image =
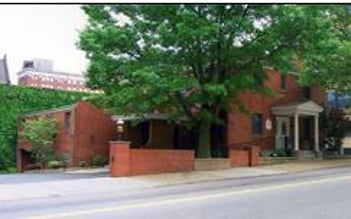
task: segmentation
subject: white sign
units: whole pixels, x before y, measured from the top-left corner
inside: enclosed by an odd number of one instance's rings
[[[271,130],[272,128],[272,123],[270,119],[267,119],[265,123],[265,126],[267,130]]]

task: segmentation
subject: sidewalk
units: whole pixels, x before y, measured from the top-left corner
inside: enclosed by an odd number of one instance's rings
[[[6,201],[32,199],[54,197],[61,197],[75,195],[110,193],[114,193],[125,192],[158,187],[181,184],[220,180],[234,178],[253,177],[285,173],[284,171],[278,170],[273,170],[257,168],[243,167],[245,168],[235,168],[226,170],[208,171],[197,171],[178,173],[172,173],[152,175],[113,178],[106,176],[100,177],[73,179],[75,178],[52,181],[41,181],[18,183],[15,184],[9,183],[0,184],[0,203]],[[68,173],[74,175],[82,174],[82,172],[86,172],[90,174],[89,170],[66,171],[64,174]],[[42,177],[43,174],[28,174],[27,177]]]
[[[274,175],[292,172],[297,172],[314,170],[328,168],[351,166],[351,159],[346,160],[335,160],[313,161],[298,162],[266,166],[234,168],[225,170],[207,171],[196,171],[180,173],[173,173],[150,175],[127,177],[111,178],[107,176],[101,177],[82,178],[76,179],[67,179],[52,181],[28,182],[13,184],[0,184],[0,201],[23,200],[28,199],[76,195],[118,192],[125,192],[170,185],[185,184],[200,182],[252,177]],[[68,171],[64,174],[80,174],[84,173],[108,171],[105,169],[94,170],[84,170]],[[37,177],[34,175],[28,174],[28,177]],[[0,178],[7,178],[4,175]]]
[[[297,172],[309,171],[314,170],[330,168],[345,167],[351,167],[351,159],[338,159],[334,160],[324,160],[304,161],[300,161],[282,164],[270,165],[265,166],[261,166],[261,168],[266,169],[278,171]]]
[[[205,171],[196,171],[185,173],[173,173],[154,175],[149,175],[130,177],[139,180],[157,183],[164,186],[170,185],[192,183],[207,181],[211,181],[229,179],[242,178],[263,176],[297,172],[301,172],[321,169],[343,167],[351,166],[351,159],[341,159],[339,160],[325,160],[303,161],[298,161],[289,163],[270,165],[254,167],[250,167],[234,168],[225,170]]]

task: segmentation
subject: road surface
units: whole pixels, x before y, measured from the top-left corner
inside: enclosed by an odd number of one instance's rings
[[[293,173],[271,176],[225,180],[220,181],[152,188],[117,193],[113,191],[102,194],[75,195],[64,197],[56,197],[0,202],[0,218],[97,218],[102,219],[106,218],[151,219],[221,218],[250,219],[294,219],[299,218],[312,219],[347,219],[351,218],[351,168],[337,168],[299,173]]]

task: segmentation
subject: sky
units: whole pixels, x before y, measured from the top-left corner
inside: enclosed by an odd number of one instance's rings
[[[82,30],[87,23],[87,18],[83,11],[80,9],[80,5],[0,5],[0,58],[6,53],[9,69],[11,82],[17,84],[17,72],[21,69],[23,61],[35,58],[42,58],[54,60],[54,70],[62,71],[71,73],[82,74],[86,69],[88,62],[84,55],[83,51],[79,50],[75,44],[78,40],[78,36],[79,30]]]

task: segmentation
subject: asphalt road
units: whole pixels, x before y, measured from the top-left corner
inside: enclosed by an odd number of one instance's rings
[[[0,218],[100,218],[123,218],[158,219],[211,218],[259,219],[263,218],[272,219],[278,218],[291,219],[303,218],[334,219],[351,218],[351,168],[339,168],[299,173],[230,180],[153,188],[117,193],[113,191],[102,194],[92,194],[81,196],[53,197],[49,198],[14,201],[0,202]]]

